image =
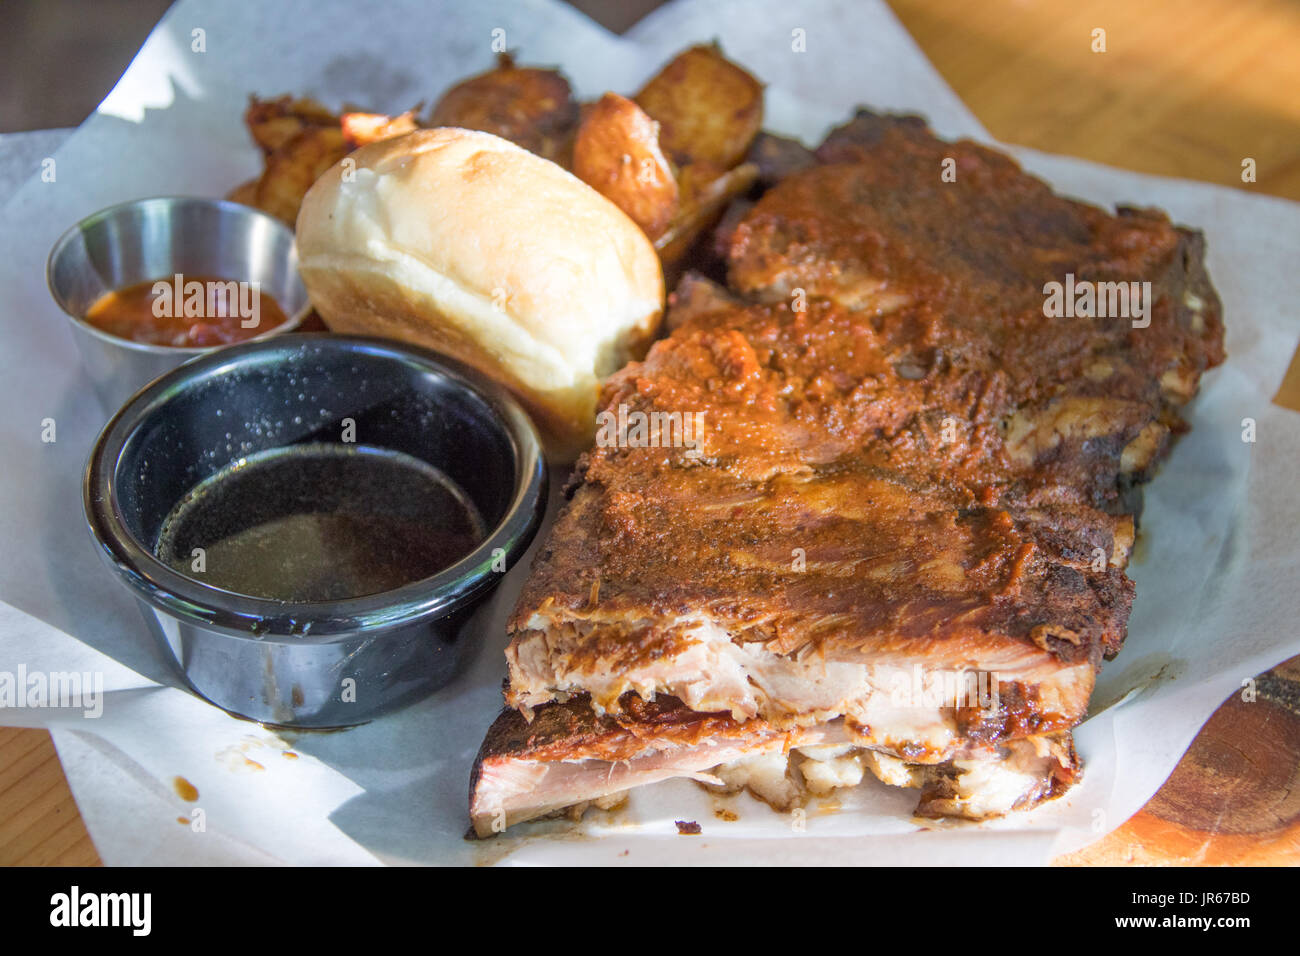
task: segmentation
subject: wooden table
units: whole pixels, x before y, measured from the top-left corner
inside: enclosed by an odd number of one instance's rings
[[[985,0],[973,5],[943,0],[891,0],[891,6],[948,81],[992,134],[1003,141],[1152,173],[1197,179],[1300,200],[1300,4],[1283,0],[1050,0]],[[1167,782],[1146,807],[1115,832],[1057,864],[1199,864],[1300,863],[1300,656],[1258,677],[1258,701],[1248,704],[1234,696],[1209,720]],[[100,862],[75,806],[46,731],[0,729],[0,863],[90,865]],[[658,2],[637,0],[611,13],[592,0],[574,1],[612,29],[623,30]],[[1241,161],[1247,155],[1257,160],[1257,181],[1241,183]],[[1094,28],[1106,30],[1106,53],[1092,52]]]

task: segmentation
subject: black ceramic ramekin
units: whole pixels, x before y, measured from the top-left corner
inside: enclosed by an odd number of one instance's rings
[[[140,601],[149,629],[195,691],[223,709],[254,720],[293,727],[335,727],[359,724],[447,684],[470,649],[459,633],[469,615],[526,550],[538,527],[545,505],[546,472],[537,434],[525,412],[504,390],[450,358],[385,340],[329,335],[292,335],[230,347],[193,360],[152,382],[128,401],[99,435],[83,478],[85,514],[101,555]],[[488,535],[471,553],[438,574],[383,593],[323,603],[288,603],[232,593],[177,572],[153,553],[163,520],[188,491],[220,469],[258,452],[299,444],[339,441],[348,419],[367,445],[405,453],[439,468],[466,492],[483,518]]]

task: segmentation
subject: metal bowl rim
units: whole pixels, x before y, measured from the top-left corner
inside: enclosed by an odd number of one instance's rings
[[[289,234],[293,252],[294,271],[297,275],[296,241],[292,230],[282,221],[259,209],[229,200],[183,196],[157,196],[124,201],[101,209],[79,220],[63,232],[55,242],[46,258],[45,273],[47,289],[62,313],[80,329],[105,342],[130,351],[173,356],[179,355],[192,357],[206,354],[229,345],[199,346],[171,346],[140,342],[120,337],[96,328],[70,308],[54,285],[54,263],[64,248],[83,232],[83,227],[132,207],[160,204],[170,207],[180,204],[199,205],[230,209],[235,212],[263,219],[274,227]],[[296,329],[313,309],[309,297],[300,308],[282,323],[245,341],[253,342]]]

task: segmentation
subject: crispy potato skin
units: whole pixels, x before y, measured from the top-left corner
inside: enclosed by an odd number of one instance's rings
[[[726,59],[716,45],[690,47],[671,61],[636,95],[635,100],[661,126],[660,141],[669,158],[681,166],[706,161],[723,170],[732,168],[742,160],[761,126],[763,95],[761,84],[746,71]]]
[[[302,197],[317,177],[345,155],[349,148],[340,129],[340,117],[315,100],[284,95],[269,99],[251,97],[244,118],[251,137],[265,155],[265,167],[260,178],[240,185],[228,195],[230,199],[261,209],[293,225]]]
[[[585,115],[574,144],[573,173],[618,206],[653,240],[665,231],[677,211],[679,187],[668,162],[659,146],[659,127],[636,103],[615,93],[606,93]]]
[[[567,167],[578,120],[578,107],[572,96],[568,81],[556,70],[516,67],[508,54],[503,54],[496,68],[452,86],[434,106],[429,123],[432,127],[452,126],[495,134],[537,154]]]
[[[338,125],[339,118],[320,103],[309,98],[295,98],[287,94],[273,99],[261,99],[252,95],[244,117],[246,125],[255,144],[267,155],[285,145],[296,136],[308,128]]]
[[[303,198],[316,179],[341,159],[350,151],[341,128],[335,127],[312,127],[303,130],[268,156],[266,168],[256,187],[255,206],[293,225]]]

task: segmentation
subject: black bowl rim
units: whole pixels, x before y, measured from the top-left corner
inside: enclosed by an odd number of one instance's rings
[[[101,431],[92,448],[83,477],[83,505],[88,528],[102,556],[139,598],[179,620],[244,638],[275,643],[330,643],[355,637],[357,632],[398,627],[448,615],[497,583],[505,574],[491,570],[493,550],[503,548],[507,571],[529,546],[541,521],[546,502],[547,474],[540,439],[530,417],[504,388],[459,361],[430,350],[389,339],[321,333],[300,333],[228,346],[189,361],[146,384],[129,399]],[[290,603],[238,594],[184,576],[160,561],[125,525],[118,505],[116,471],[128,438],[187,384],[243,363],[273,360],[279,352],[300,354],[305,347],[361,352],[403,362],[414,362],[451,380],[486,403],[510,441],[514,458],[514,494],[502,520],[472,552],[436,575],[384,592],[339,601]]]

